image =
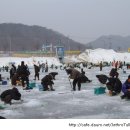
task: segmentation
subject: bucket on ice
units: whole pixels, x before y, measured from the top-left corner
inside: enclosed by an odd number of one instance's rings
[[[34,88],[36,85],[36,83],[29,83],[29,88]]]
[[[97,87],[99,88],[94,88],[94,94],[99,95],[100,94],[104,94],[105,93],[105,89],[107,88],[104,87]]]
[[[44,90],[44,86],[40,84],[38,85],[39,91],[43,91]]]
[[[7,81],[2,81],[2,85],[7,85]]]

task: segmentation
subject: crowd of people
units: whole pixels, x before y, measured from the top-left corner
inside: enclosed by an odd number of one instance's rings
[[[121,99],[128,98],[126,99],[130,99],[130,74],[124,83],[123,84],[119,78],[119,76],[118,69],[122,69],[122,67],[126,64],[121,62],[115,62],[115,61],[110,64],[114,67],[110,70],[110,71],[109,75],[102,74],[98,75],[95,75],[99,81],[100,83],[105,84],[110,96],[114,96],[119,94],[119,93],[123,92],[123,94],[121,97]],[[29,87],[29,79],[30,73],[28,65],[25,65],[24,61],[21,61],[21,66],[20,64],[17,68],[13,63],[12,65],[9,72],[10,74],[10,78],[12,86],[14,86],[14,88],[9,90],[7,90],[1,93],[1,100],[7,103],[11,104],[11,100],[13,99],[16,100],[20,100],[21,99],[21,95],[16,87],[16,86],[18,83],[18,81],[21,82],[21,86],[23,87],[23,90],[33,89]],[[90,83],[93,81],[87,77],[84,70],[85,67],[89,69],[90,69],[95,66],[91,62],[89,66],[88,67],[87,63],[82,63],[82,65],[80,64],[70,64],[66,65],[64,64],[60,66],[60,70],[65,70],[65,71],[68,76],[69,82],[71,78],[72,80],[73,78],[72,87],[72,91],[76,91],[76,87],[77,85],[79,92],[81,89],[82,82],[83,83]],[[43,88],[43,91],[55,91],[55,89],[53,87],[54,83],[53,80],[55,80],[55,76],[59,74],[56,72],[49,72],[51,73],[47,73],[43,78],[41,78],[41,84]],[[34,64],[34,80],[40,80],[39,74],[40,76],[40,70],[42,70],[42,72],[48,72],[49,67],[48,66],[47,62],[44,64],[38,65]],[[104,70],[103,69],[103,64],[101,61],[99,64],[100,71]],[[0,81],[2,81],[2,77],[0,73]],[[52,64],[50,68],[53,69],[54,67]],[[55,70],[56,69],[59,68],[55,66]]]

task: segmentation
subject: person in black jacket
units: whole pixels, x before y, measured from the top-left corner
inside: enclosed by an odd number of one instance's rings
[[[20,100],[21,99],[21,95],[17,88],[14,87],[14,88],[6,90],[3,92],[2,92],[0,96],[1,100],[2,101],[7,104],[8,104],[12,105],[11,104],[12,99],[16,100]]]
[[[53,85],[54,84],[53,80],[55,80],[55,76],[59,74],[56,72],[52,72],[42,78],[41,83],[43,87],[43,91],[45,91],[49,90],[54,91],[52,84]],[[50,85],[50,90],[49,88]]]
[[[21,67],[20,65],[17,70],[17,74],[18,74],[22,81],[22,87],[25,87],[25,85],[24,81],[26,81],[27,87],[24,89],[29,89],[29,77],[30,73],[27,66],[25,64],[24,66],[24,61],[22,61],[21,63]]]
[[[35,79],[33,80],[36,80],[36,76],[37,77],[39,81],[39,77],[40,67],[34,64],[34,65],[35,77],[34,75]]]
[[[73,78],[73,89],[72,87],[73,91],[76,91],[76,84],[78,87],[79,92],[81,90],[81,86],[82,80],[81,82],[82,78],[82,74],[77,70],[72,68],[68,69],[66,69],[66,72],[69,76],[69,82],[71,78],[72,80]]]
[[[99,65],[100,69],[101,72],[103,67],[102,61],[101,61]]]
[[[12,86],[16,86],[17,85],[17,81],[21,82],[20,81],[20,79],[18,74],[16,72],[11,79],[11,84]]]
[[[10,70],[10,80],[16,72],[16,67],[13,63],[12,66]]]
[[[122,88],[122,84],[119,78],[115,77],[117,78],[113,78],[111,77],[107,79],[110,81],[106,83],[106,85],[109,91],[110,96],[114,96],[120,93]]]
[[[2,81],[2,77],[0,73],[0,81]]]
[[[117,68],[112,68],[109,74],[111,76],[109,77],[115,78],[113,77],[118,77],[119,75],[118,71],[117,73]]]

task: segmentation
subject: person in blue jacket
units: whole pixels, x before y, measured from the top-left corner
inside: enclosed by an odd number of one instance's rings
[[[130,99],[130,76],[129,74],[128,78],[122,86],[122,92],[125,94],[121,96],[121,99],[128,98],[126,99]]]

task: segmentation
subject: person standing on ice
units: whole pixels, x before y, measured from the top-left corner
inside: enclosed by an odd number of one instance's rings
[[[0,81],[2,81],[2,77],[0,73]]]
[[[120,62],[116,61],[115,66],[116,70],[118,67],[119,63]]]
[[[100,69],[101,72],[102,70],[102,66],[103,68],[102,62],[102,60],[99,65]]]
[[[16,72],[16,67],[13,63],[12,66],[10,70],[10,80]]]
[[[39,77],[40,67],[34,64],[34,68],[35,74],[34,78],[35,78],[34,80],[36,80],[36,77],[37,77],[39,81]]]
[[[25,87],[25,83],[24,83],[26,80],[27,87],[24,89],[29,89],[29,77],[30,73],[27,67],[24,63],[24,61],[21,61],[21,66],[19,66],[17,70],[17,74],[18,74],[22,81],[22,87],[24,88]]]
[[[45,68],[45,64],[43,62],[41,65],[42,72],[44,72]]]
[[[46,61],[45,68],[45,72],[48,72],[48,63]]]
[[[76,91],[76,83],[78,85],[78,89],[80,92],[81,88],[81,77],[82,79],[81,74],[78,70],[72,68],[70,69],[66,69],[66,71],[69,76],[69,80],[72,79],[73,79],[73,91]]]

